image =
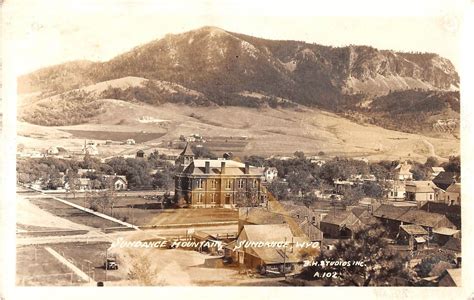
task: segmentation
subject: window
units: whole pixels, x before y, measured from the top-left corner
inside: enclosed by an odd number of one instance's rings
[[[211,199],[211,203],[215,203],[215,194],[212,194],[210,195]]]
[[[244,186],[244,180],[243,179],[239,179],[238,182],[238,186],[241,190]]]
[[[226,188],[229,189],[231,188],[231,180],[226,180]]]
[[[203,194],[199,193],[197,196],[197,203],[202,203]]]
[[[256,188],[257,186],[257,180],[254,180],[253,183],[253,188]]]
[[[433,196],[431,193],[429,196],[430,201],[431,199],[432,201]]]
[[[394,194],[395,197],[398,197],[398,193],[397,190]]]
[[[217,180],[213,179],[211,181],[211,188],[214,189],[216,188],[216,181]]]
[[[202,189],[203,187],[203,179],[198,179],[197,182],[197,188]]]

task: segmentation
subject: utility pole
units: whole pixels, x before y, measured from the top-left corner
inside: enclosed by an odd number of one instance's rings
[[[107,261],[108,255],[108,249],[106,249],[105,252],[105,278],[104,282],[108,281],[107,280],[107,275],[108,265]]]
[[[284,254],[283,259],[284,257],[283,264],[283,272],[285,280],[286,280],[286,242],[287,238],[285,236],[284,252]]]

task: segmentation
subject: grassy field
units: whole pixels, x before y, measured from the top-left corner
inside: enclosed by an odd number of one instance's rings
[[[160,138],[165,133],[158,133],[128,132],[106,131],[101,131],[79,130],[69,130],[63,129],[64,131],[71,134],[75,138],[87,139],[98,140],[126,141],[128,139],[134,139],[136,143],[141,143]]]
[[[83,283],[81,279],[43,248],[45,246],[35,246],[27,246],[17,247],[16,268],[16,284],[22,286],[60,286],[77,285]]]
[[[118,219],[138,226],[142,226],[147,225],[159,214],[163,211],[160,204],[155,201],[142,198],[143,197],[118,197],[116,204],[112,210],[107,210],[102,213],[104,213]],[[87,208],[91,208],[84,201],[84,199],[67,199],[69,201]],[[120,226],[117,223],[116,226]]]
[[[59,217],[64,218],[75,223],[81,224],[92,227],[99,228],[117,227],[122,226],[115,222],[110,221],[86,212],[80,210],[72,207],[50,198],[35,198],[33,199],[29,199],[32,203],[40,208],[49,212]]]
[[[88,273],[96,281],[114,281],[126,279],[126,272],[122,271],[120,267],[121,261],[116,261],[119,265],[119,270],[108,270],[106,279],[105,270],[103,264],[105,260],[106,249],[110,247],[111,243],[84,243],[77,242],[73,243],[63,243],[51,245],[51,248],[67,257],[75,266]]]
[[[155,145],[162,141],[178,140],[181,134],[187,136],[195,133],[212,138],[207,145],[219,155],[225,152],[236,152],[240,155],[290,155],[299,150],[309,155],[316,155],[320,150],[331,156],[365,157],[372,160],[389,159],[412,159],[424,162],[432,153],[429,144],[432,144],[436,154],[445,158],[459,153],[460,141],[452,136],[432,137],[389,130],[372,125],[358,124],[335,114],[315,109],[255,109],[239,107],[190,107],[182,105],[166,104],[159,106],[131,103],[115,100],[105,100],[106,112],[91,123],[76,126],[54,127],[36,126],[20,122],[18,141],[31,148],[46,147],[53,145],[63,145],[67,148],[82,145],[84,140],[64,131],[78,130],[88,132],[110,132],[111,136],[117,132],[139,132],[156,133],[156,138],[137,146],[133,149],[125,149],[117,146],[109,151],[119,153],[126,151],[133,153],[141,147]],[[141,124],[137,120],[141,115],[168,121],[162,126]],[[117,124],[117,115],[124,119],[123,125]],[[247,136],[247,140],[237,141],[238,137]],[[234,137],[235,139],[225,142],[226,137]],[[101,138],[112,139],[101,133]]]

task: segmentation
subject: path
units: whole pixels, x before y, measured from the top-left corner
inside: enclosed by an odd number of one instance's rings
[[[435,148],[433,144],[427,140],[425,139],[423,139],[423,141],[426,145],[428,148],[430,155],[431,156],[436,158],[441,161],[447,161],[447,159],[437,155],[435,152]]]

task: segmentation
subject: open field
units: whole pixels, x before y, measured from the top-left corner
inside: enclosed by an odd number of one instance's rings
[[[142,226],[149,225],[156,216],[162,213],[161,205],[156,201],[145,199],[141,197],[119,197],[116,202],[117,202],[112,211],[106,210],[104,213],[118,219],[138,226]],[[88,208],[90,207],[84,202],[84,199],[79,199],[67,199],[71,202]]]
[[[74,223],[85,225],[90,227],[99,228],[118,227],[122,227],[118,223],[104,219],[89,213],[80,210],[50,198],[30,198],[31,203],[37,206],[41,209],[51,213],[57,216],[68,220]]]
[[[119,132],[129,131],[156,133],[157,138],[132,147],[123,147],[119,145],[107,148],[107,154],[133,153],[140,148],[153,147],[164,141],[178,140],[180,135],[200,134],[211,139],[209,146],[215,149],[217,155],[233,150],[240,155],[289,155],[298,150],[303,151],[308,155],[314,155],[323,150],[328,156],[342,155],[352,157],[366,157],[372,160],[389,159],[413,159],[423,161],[434,153],[443,158],[459,154],[459,140],[449,135],[441,135],[436,138],[384,129],[373,125],[360,125],[332,113],[307,108],[303,109],[254,109],[239,107],[190,107],[181,105],[169,104],[154,106],[138,103],[132,103],[116,100],[103,100],[106,112],[96,117],[92,123],[73,126],[53,127],[38,126],[20,122],[18,126],[18,142],[23,144],[28,148],[46,148],[52,145],[62,146],[69,148],[83,145],[83,139],[72,135],[64,130]],[[167,120],[166,124],[162,126],[141,123],[137,121],[140,116]],[[227,145],[218,137],[248,137],[234,145],[234,140]],[[125,121],[117,125],[117,115]],[[111,139],[104,134],[102,138]],[[104,149],[100,146],[99,151]]]
[[[19,232],[34,231],[40,231],[71,230],[84,230],[88,231],[93,229],[93,228],[84,224],[71,221],[60,216],[54,208],[56,204],[63,209],[70,208],[59,202],[52,199],[48,200],[49,202],[41,201],[37,203],[42,203],[43,207],[48,207],[49,209],[44,209],[32,203],[33,200],[26,198],[22,195],[17,195],[16,219],[17,225],[17,229]]]
[[[84,284],[83,280],[82,280],[69,269],[49,253],[45,250],[44,246],[27,246],[17,247],[16,267],[17,271],[16,278],[16,284],[22,286],[34,286],[38,285],[47,286],[63,286]]]
[[[195,209],[162,209],[160,204],[153,200],[145,199],[141,197],[119,197],[112,213],[108,210],[103,212],[113,217],[138,226],[170,225],[185,224],[194,224],[212,222],[218,222],[237,221],[238,217],[238,212],[230,209],[217,208]],[[88,208],[88,205],[84,206],[84,199],[67,199],[71,202]]]
[[[120,261],[118,261],[119,266],[119,270],[108,270],[106,275],[103,266],[105,259],[106,250],[110,247],[110,243],[92,242],[94,243],[75,242],[71,243],[63,243],[51,245],[51,248],[67,257],[73,264],[91,276],[96,281],[113,281],[127,279],[127,273],[120,268]]]
[[[77,130],[70,130],[62,129],[66,132],[71,134],[73,138],[77,138],[97,140],[125,141],[128,139],[134,139],[136,143],[141,143],[160,138],[165,133],[155,133],[133,132],[127,132],[105,131],[99,131]]]

